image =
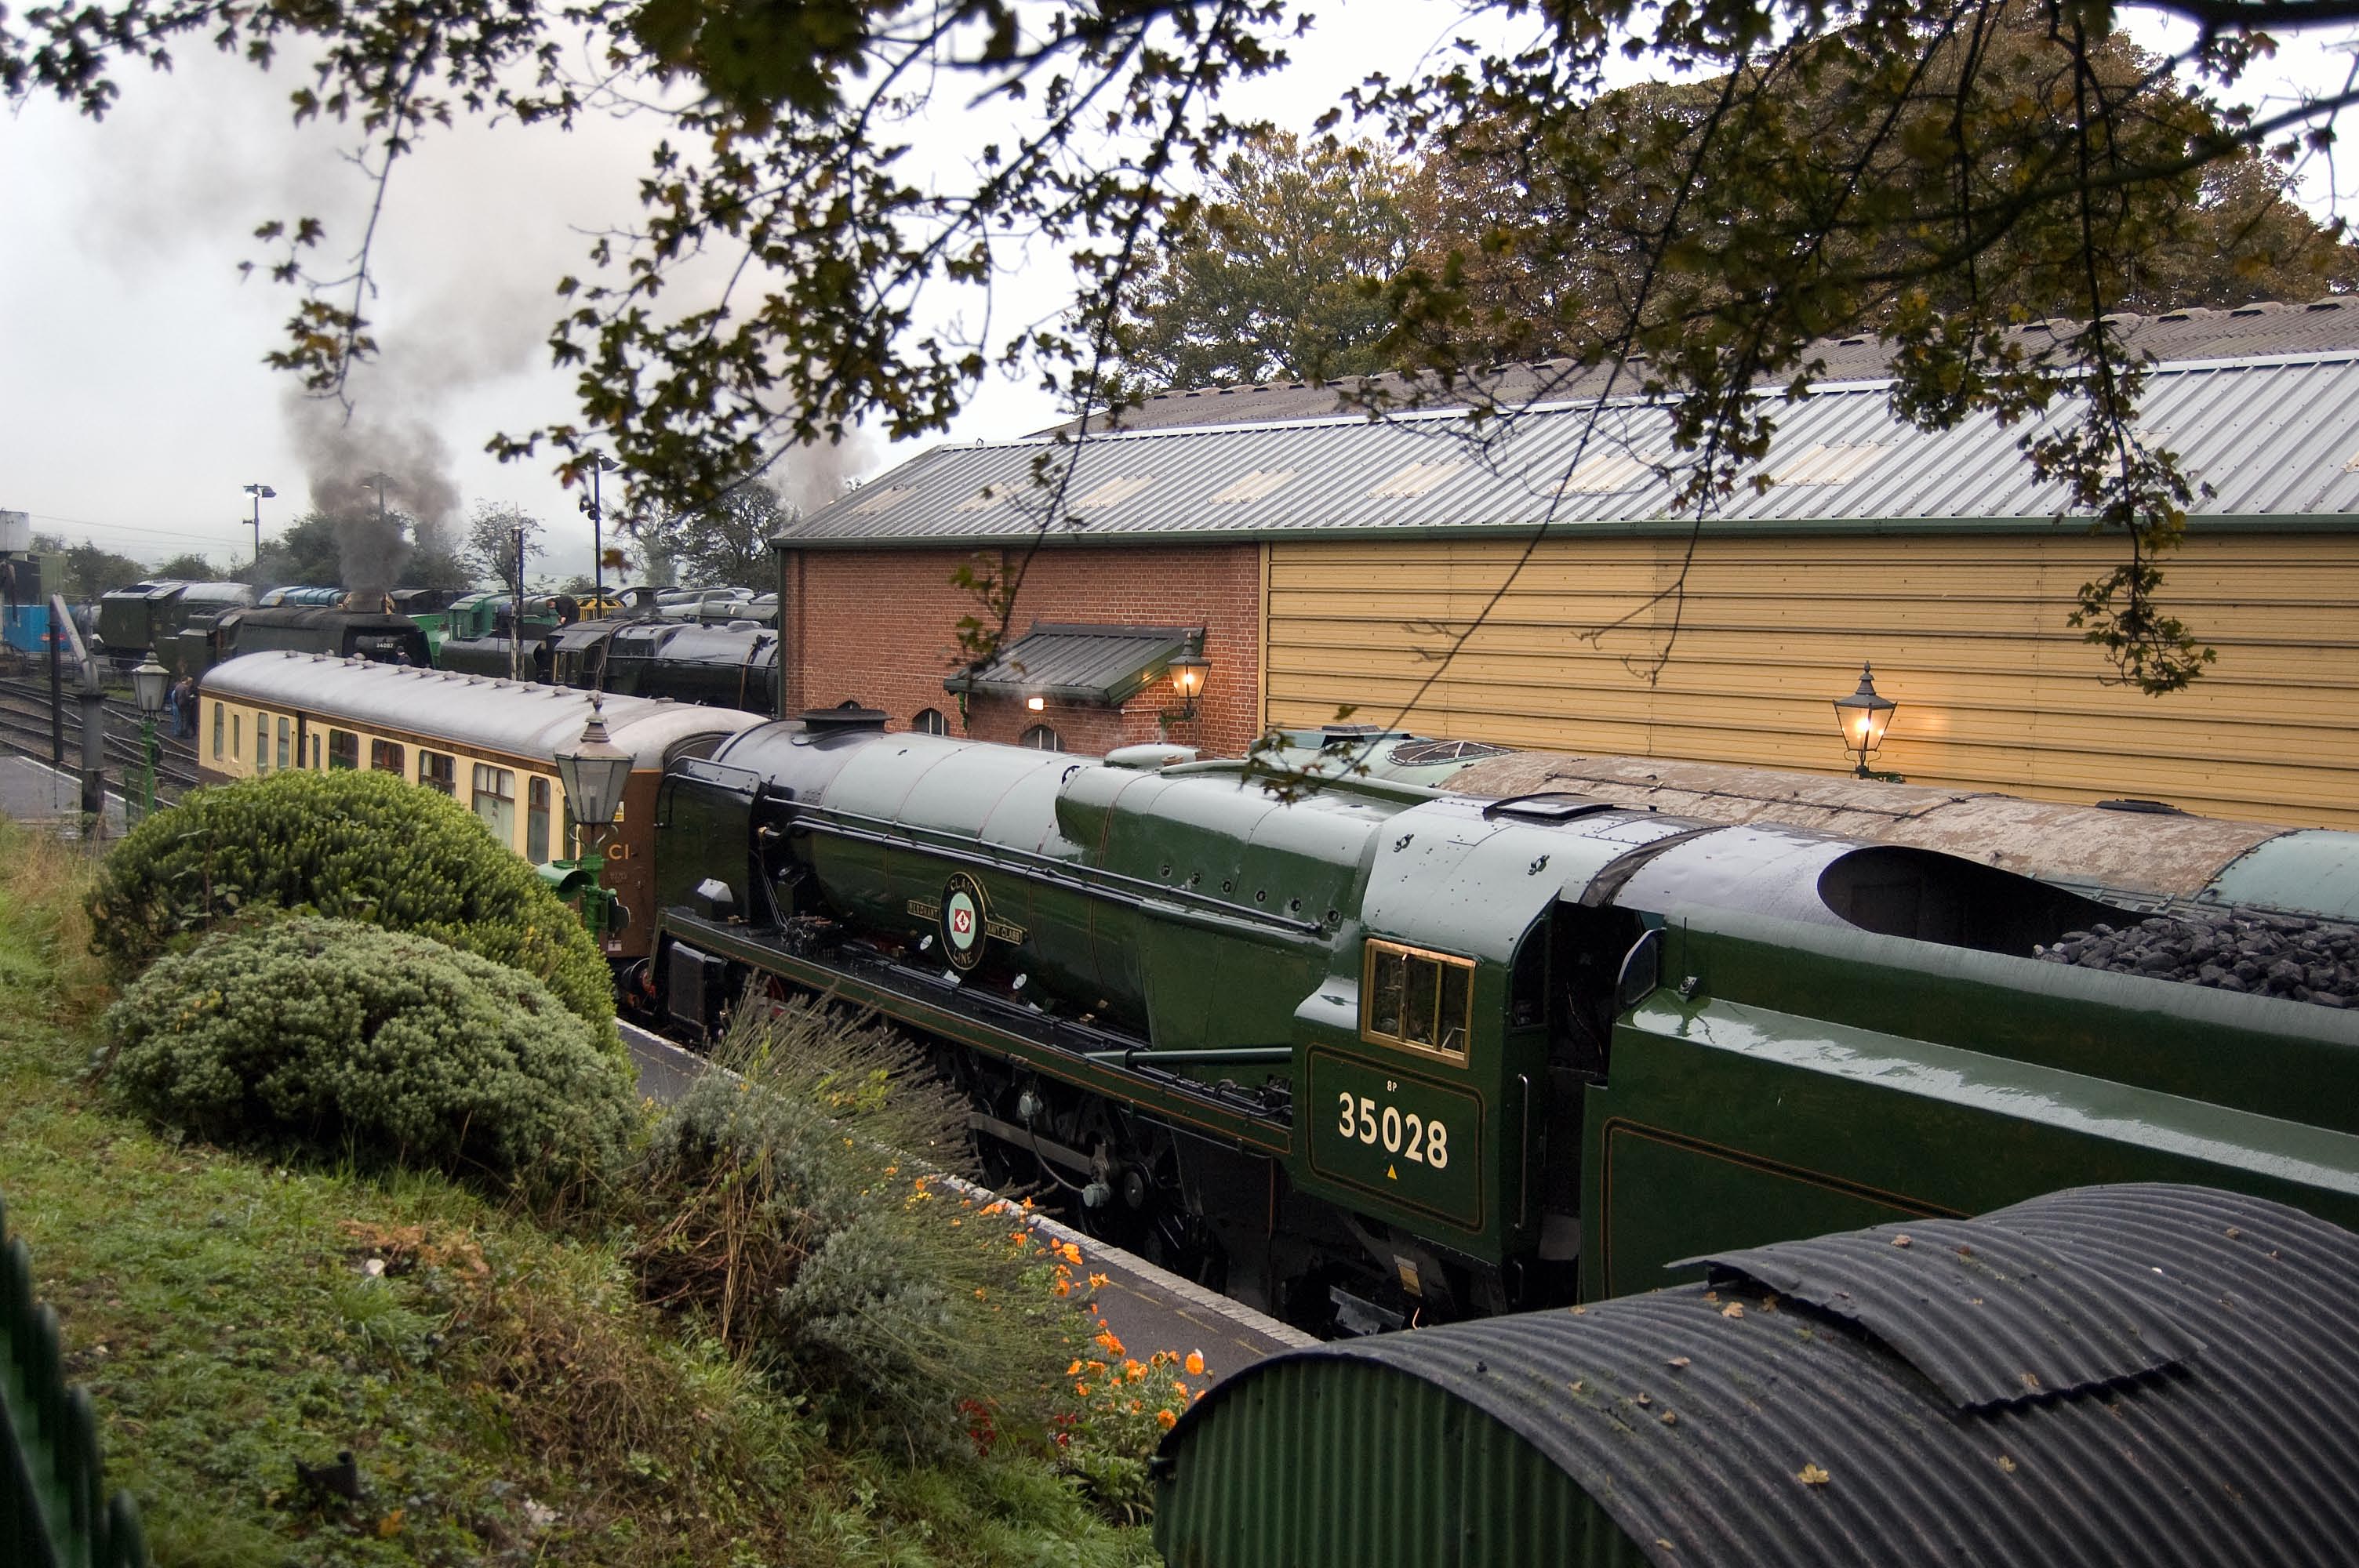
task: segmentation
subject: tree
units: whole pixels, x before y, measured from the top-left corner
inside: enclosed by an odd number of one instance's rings
[[[641,543],[649,559],[651,583],[656,560],[665,562],[665,569],[699,586],[733,586],[768,590],[777,587],[767,540],[799,514],[781,505],[776,493],[757,481],[734,488],[705,507],[675,515],[640,532]]]
[[[337,587],[343,583],[342,553],[339,544],[337,518],[317,510],[297,516],[277,536],[265,540],[260,557],[249,570],[250,581],[258,589],[283,586]]]
[[[92,603],[107,592],[145,579],[147,574],[140,563],[89,542],[71,544],[59,535],[43,534],[35,535],[32,546],[36,552],[63,557],[64,580],[44,584],[44,591],[62,595],[71,603]]]
[[[519,549],[525,563],[545,552],[536,538],[543,524],[513,504],[479,502],[471,513],[468,527],[468,563],[483,577],[515,593],[519,572]]]
[[[694,511],[760,470],[782,444],[841,436],[858,419],[896,437],[942,429],[988,376],[1020,368],[1083,413],[1122,401],[1123,319],[1166,244],[1202,218],[1202,178],[1269,132],[1223,102],[1236,82],[1281,71],[1305,0],[1141,0],[1140,4],[673,0],[585,8],[460,0],[424,13],[400,0],[296,8],[209,0],[100,0],[32,9],[0,25],[0,91],[49,93],[102,115],[127,63],[164,66],[184,38],[265,65],[288,49],[311,64],[293,114],[357,127],[369,224],[346,257],[314,268],[328,231],[302,215],[262,226],[269,274],[295,290],[287,339],[271,358],[321,397],[343,398],[352,367],[373,354],[374,243],[386,184],[421,137],[462,114],[562,123],[614,103],[668,117],[636,227],[601,231],[583,276],[561,279],[552,353],[577,373],[584,420],[494,438],[506,458],[554,449],[570,481],[611,448],[641,514]],[[1893,407],[1925,428],[1985,414],[2020,424],[2024,462],[2123,544],[2116,567],[2082,589],[2076,618],[2126,683],[2164,693],[2195,679],[2211,652],[2158,605],[2159,556],[2179,543],[2194,487],[2175,455],[2131,439],[2144,378],[2116,324],[2154,248],[2200,244],[2208,175],[2252,159],[2270,183],[2306,148],[2322,151],[2359,85],[2191,117],[2183,105],[2228,94],[2272,45],[2256,27],[2324,27],[2359,17],[2359,0],[2161,0],[2200,27],[2162,94],[2159,75],[2109,48],[2114,11],[2101,0],[1838,0],[1468,2],[1475,20],[1512,44],[1453,43],[1397,81],[1373,76],[1336,109],[1400,157],[1510,148],[1558,206],[1506,221],[1396,274],[1383,296],[1396,338],[1429,385],[1457,386],[1495,338],[1477,284],[1488,247],[1612,259],[1599,305],[1553,314],[1566,356],[1669,405],[1697,513],[1747,479],[1778,417],[1754,386],[1810,387],[1813,341],[1873,327],[1895,342]],[[980,330],[923,330],[941,289],[974,288],[1036,248],[1062,250],[1074,273],[1069,310],[987,315]],[[954,174],[912,178],[906,120],[933,95],[1000,109],[1007,124]],[[1674,112],[1644,114],[1610,87],[1633,59],[1688,84],[1654,90]],[[2007,331],[2037,299],[2082,327],[2036,350]],[[1040,530],[1062,526],[1071,466],[1043,454]],[[2256,222],[2226,235],[2234,264],[2269,267]],[[1462,428],[1473,442],[1521,411],[1476,400]],[[601,76],[580,81],[564,63],[587,28]],[[2027,417],[2062,403],[2062,425]]]
[[[1278,134],[1237,149],[1222,166],[1201,211],[1154,250],[1119,327],[1123,363],[1148,388],[1338,378],[1389,369],[1386,348],[1392,323],[1382,287],[1416,252],[1419,241],[1404,196],[1415,175],[1377,146]]]
[[[155,575],[161,579],[192,581],[219,581],[223,574],[202,555],[190,552],[177,556],[161,563],[155,570]]]
[[[395,586],[451,591],[469,589],[474,582],[474,570],[456,545],[448,524],[421,520],[415,524],[411,547]]]

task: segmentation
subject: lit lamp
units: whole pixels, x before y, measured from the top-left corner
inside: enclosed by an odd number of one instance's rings
[[[1859,685],[1854,693],[1832,701],[1848,750],[1858,754],[1857,777],[1874,777],[1866,762],[1879,747],[1898,704],[1879,695],[1873,685],[1872,667],[1864,663]]]
[[[583,838],[577,867],[585,876],[582,913],[591,936],[603,946],[608,896],[602,886],[603,859],[598,851],[599,840],[615,819],[632,769],[633,756],[612,743],[603,721],[600,697],[592,694],[592,714],[580,739],[572,749],[558,751],[554,756],[569,811]]]
[[[143,816],[152,816],[156,807],[156,769],[158,752],[155,730],[156,717],[163,710],[168,697],[170,679],[168,672],[154,658],[152,650],[131,675],[136,705],[142,717]]]
[[[1203,632],[1199,631],[1189,634],[1180,654],[1170,661],[1168,666],[1175,692],[1182,700],[1182,707],[1177,713],[1165,715],[1169,719],[1183,720],[1195,719],[1197,700],[1202,691],[1212,664],[1202,651]]]

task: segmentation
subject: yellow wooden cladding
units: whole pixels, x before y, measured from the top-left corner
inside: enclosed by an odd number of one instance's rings
[[[1835,772],[1847,768],[1831,705],[1873,660],[1878,689],[1902,705],[1875,765],[1918,783],[2082,802],[2128,795],[2161,799],[2194,811],[2277,823],[2359,827],[2359,536],[2225,534],[2194,538],[2165,561],[2165,604],[2220,654],[2190,690],[2158,699],[2105,682],[2110,666],[2066,622],[2081,584],[2112,567],[2122,546],[2085,535],[1810,536],[1701,540],[1680,592],[1683,540],[1551,538],[1508,583],[1524,546],[1512,540],[1277,543],[1268,550],[1265,709],[1277,725],[1326,723],[1350,705],[1352,719],[1532,748],[1692,759]],[[1488,611],[1446,669],[1438,657]]]

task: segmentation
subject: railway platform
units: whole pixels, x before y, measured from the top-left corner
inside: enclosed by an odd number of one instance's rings
[[[1198,1391],[1269,1355],[1316,1342],[1297,1329],[1037,1212],[1027,1217],[1036,1232],[1049,1244],[1071,1244],[1084,1260],[1075,1274],[1105,1276],[1093,1299],[1105,1322],[1132,1355],[1143,1357],[1155,1350],[1201,1351],[1206,1371],[1186,1380]],[[640,1093],[660,1103],[669,1103],[710,1065],[705,1060],[658,1035],[625,1023],[621,1030],[638,1066]],[[975,1196],[987,1200],[998,1195],[961,1182]]]
[[[73,773],[60,771],[43,762],[24,755],[0,754],[0,815],[19,822],[40,827],[67,837],[81,837],[81,778]],[[123,802],[111,794],[106,797],[103,836],[113,839],[126,831]]]

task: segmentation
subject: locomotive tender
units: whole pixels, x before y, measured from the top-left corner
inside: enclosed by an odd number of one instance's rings
[[[1965,1215],[2092,1181],[2171,1180],[2239,1189],[2359,1225],[2359,1016],[2332,1008],[2036,961],[2034,948],[2123,912],[2028,877],[1936,852],[1759,822],[1728,827],[1560,792],[1485,800],[1364,777],[1282,801],[1232,762],[1169,762],[1172,748],[1136,747],[1100,761],[883,730],[882,714],[834,712],[748,730],[669,775],[657,825],[658,951],[635,989],[690,1032],[715,1027],[749,981],[830,989],[926,1032],[976,1102],[972,1122],[1006,1175],[1066,1184],[1093,1228],[1310,1327],[1364,1329],[1650,1289],[1680,1257],[1902,1218]]]

